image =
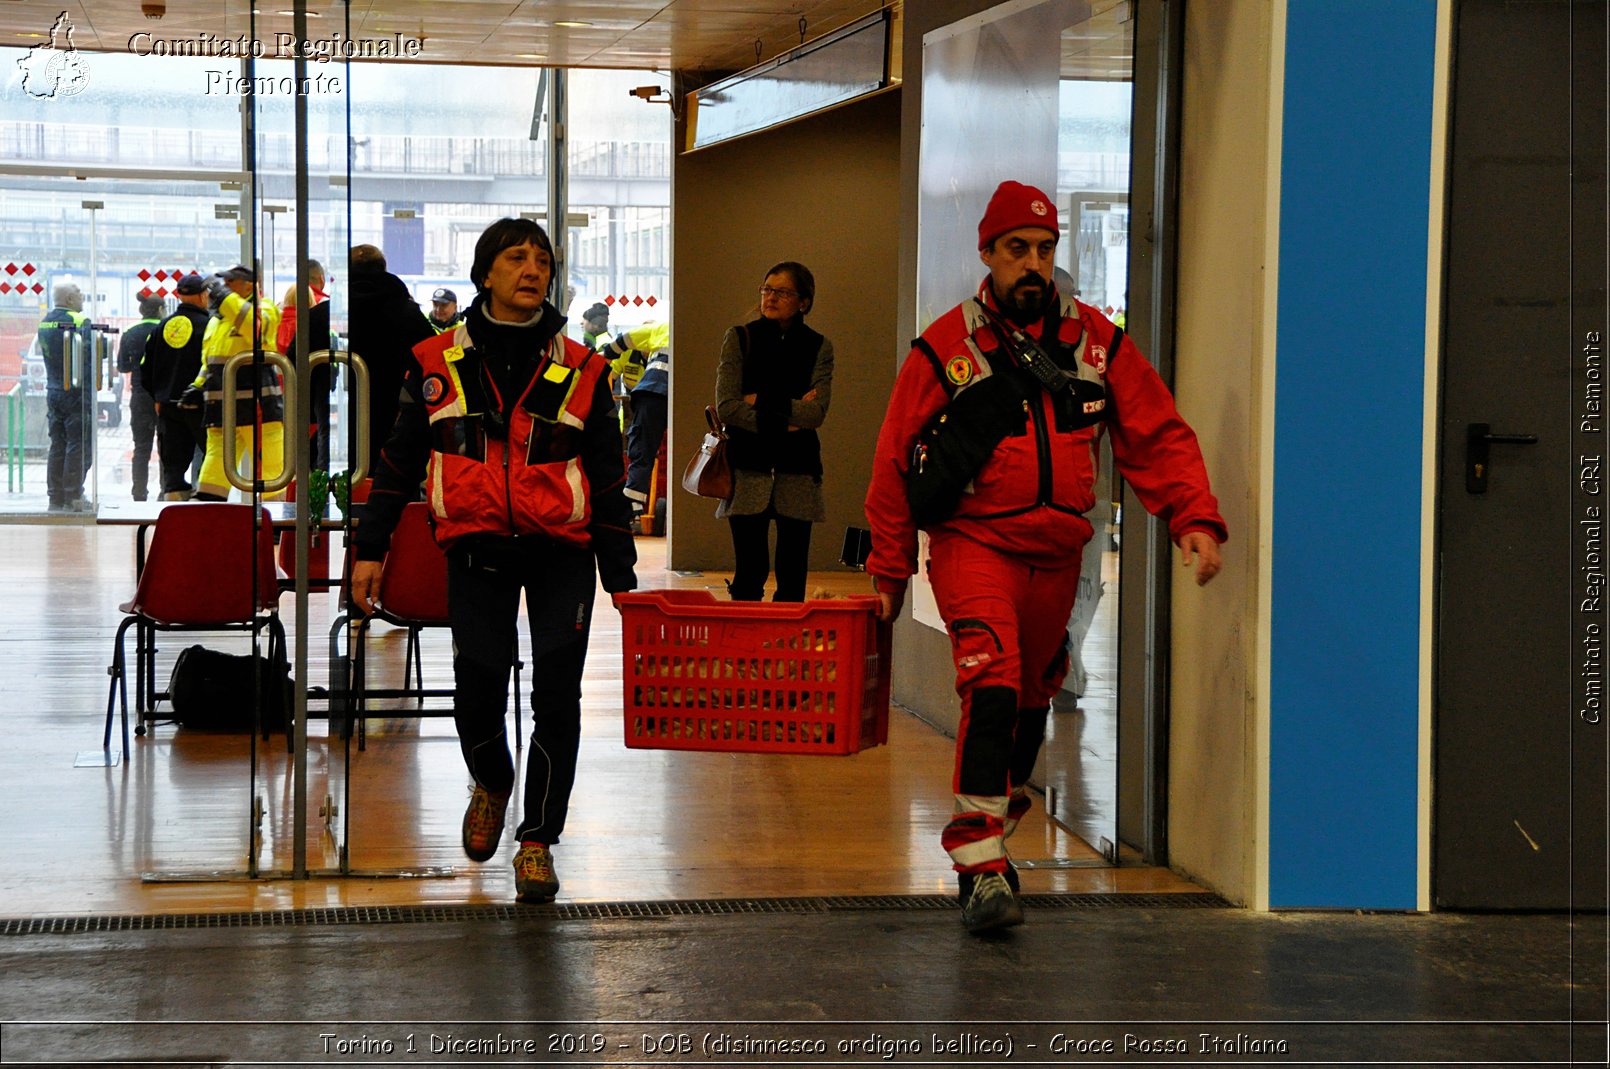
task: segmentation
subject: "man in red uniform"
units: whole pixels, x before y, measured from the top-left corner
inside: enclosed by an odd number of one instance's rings
[[[990,272],[976,295],[944,314],[922,334],[899,372],[879,437],[866,507],[874,538],[868,564],[886,621],[898,615],[917,562],[917,530],[929,534],[928,577],[952,642],[961,707],[952,785],[956,810],[941,838],[959,876],[963,923],[974,932],[1006,927],[1023,921],[1005,841],[1030,806],[1024,789],[1043,741],[1049,705],[1067,670],[1066,624],[1076,597],[1081,551],[1090,538],[1096,451],[1103,428],[1111,435],[1116,464],[1146,508],[1164,520],[1200,585],[1220,570],[1219,544],[1227,538],[1196,439],[1159,376],[1124,333],[1093,308],[1057,291],[1051,280],[1058,233],[1055,203],[1038,189],[1008,180],[997,188],[979,225],[979,256]]]
[[[449,614],[454,646],[454,719],[472,785],[461,833],[465,854],[479,863],[497,854],[516,775],[505,733],[506,692],[517,640],[516,622],[523,590],[530,624],[533,726],[514,861],[517,898],[524,903],[550,901],[560,889],[550,850],[564,829],[576,770],[581,724],[581,683],[597,584],[612,594],[636,587],[620,434],[604,358],[564,336],[564,319],[548,300],[554,252],[544,229],[527,219],[501,219],[488,227],[476,244],[472,275],[478,293],[462,322],[413,346],[397,418],[383,450],[354,540],[351,598],[359,610],[372,613],[386,551],[405,504],[416,496],[422,479],[435,537],[447,552]]]

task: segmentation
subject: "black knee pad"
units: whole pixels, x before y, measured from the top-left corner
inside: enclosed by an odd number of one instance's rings
[[[959,775],[959,789],[962,794],[996,796],[1008,794],[1013,741],[1018,718],[1017,691],[1000,685],[973,689],[969,699],[966,733],[963,743]]]
[[[1011,765],[1011,782],[1014,787],[1024,784],[1032,773],[1039,752],[1043,744],[1049,707],[1018,709]]]

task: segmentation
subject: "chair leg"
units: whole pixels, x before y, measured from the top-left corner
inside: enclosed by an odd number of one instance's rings
[[[367,637],[372,617],[366,616],[357,622],[349,639],[349,655],[353,664],[352,680],[350,688],[352,717],[347,726],[347,731],[357,730],[359,752],[366,752],[366,720],[367,716],[366,659]]]
[[[409,625],[405,649],[405,673],[403,689],[417,688],[423,691],[423,678],[421,648],[421,628]],[[416,704],[422,707],[424,699],[422,695],[416,697]]]
[[[276,613],[268,617],[268,626],[270,634],[269,655],[270,670],[278,677],[286,655],[287,642],[282,623]],[[294,734],[296,729],[293,700],[290,708],[282,708],[283,718],[286,734],[287,753],[294,753]],[[265,724],[264,739],[268,739],[269,733]],[[285,701],[287,696],[282,696],[280,700]]]
[[[140,618],[131,615],[121,623],[115,635],[113,661],[108,671],[110,677],[103,741],[103,750],[109,750],[112,728],[113,705],[121,694],[121,718],[123,741],[123,754],[126,761],[129,752],[128,715],[126,676],[125,640],[128,627]]]
[[[413,635],[414,677],[416,686],[420,689],[424,690],[422,659],[422,629],[414,628]],[[424,698],[422,694],[417,700],[417,704],[423,709]]]
[[[155,652],[156,630],[146,620],[138,620],[136,624],[136,679],[135,683],[136,701],[136,717],[135,736],[144,737],[147,732],[147,718],[154,723],[155,691]]]
[[[328,718],[330,732],[340,731],[342,739],[347,739],[347,718],[350,714],[351,693],[350,686],[351,670],[350,641],[346,655],[342,654],[341,639],[349,627],[349,614],[344,609],[336,615],[329,632],[327,645],[329,673],[327,683],[329,698]]]
[[[513,733],[515,742],[515,749],[517,756],[522,750],[524,730],[523,726],[524,716],[523,692],[520,683],[520,674],[523,667],[523,661],[516,655],[513,665],[513,683],[514,695],[511,704],[515,717],[515,729]]]

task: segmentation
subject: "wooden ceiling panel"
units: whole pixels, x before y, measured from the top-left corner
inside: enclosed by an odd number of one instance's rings
[[[324,17],[309,19],[309,33],[317,39],[348,32],[356,39],[403,35],[425,38],[422,62],[528,65],[539,63],[625,69],[732,70],[754,63],[754,42],[761,39],[765,58],[799,43],[798,19],[805,16],[808,36],[815,37],[880,8],[882,0],[451,0],[318,0],[310,9]],[[174,39],[208,33],[233,37],[252,32],[255,7],[255,33],[260,40],[291,31],[291,0],[165,0],[163,18],[151,21],[142,16],[140,0],[0,0],[0,43],[24,48],[43,41],[63,9],[74,23],[74,46],[85,51],[125,52],[134,33],[146,32]],[[590,23],[585,26],[560,26],[561,22]]]

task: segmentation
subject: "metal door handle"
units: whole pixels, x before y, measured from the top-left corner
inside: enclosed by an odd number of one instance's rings
[[[328,363],[345,363],[350,369],[354,379],[355,408],[353,418],[356,435],[355,448],[358,454],[349,461],[349,485],[358,483],[367,477],[371,442],[369,375],[366,363],[359,355],[345,350],[320,349],[309,354],[309,369]]]
[[[223,365],[221,377],[222,409],[222,451],[226,478],[232,485],[246,493],[254,493],[254,486],[265,494],[277,493],[288,486],[295,474],[295,467],[291,452],[294,439],[289,435],[284,436],[282,442],[282,471],[276,478],[264,480],[254,467],[253,480],[248,480],[238,473],[239,460],[235,433],[237,425],[236,402],[238,398],[237,383],[238,370],[254,361],[254,351],[248,350],[229,358]],[[282,374],[282,404],[287,411],[295,412],[298,385],[295,368],[283,354],[265,350],[261,355],[264,365],[277,368]]]
[[[1468,423],[1467,427],[1466,450],[1467,455],[1466,472],[1466,488],[1468,493],[1481,494],[1486,492],[1489,474],[1489,462],[1490,446],[1494,444],[1521,445],[1537,445],[1538,437],[1534,434],[1493,434],[1488,423]]]
[[[66,389],[76,391],[81,387],[81,371],[86,360],[85,343],[81,334],[75,330],[70,334],[65,335],[63,347],[63,384]]]

